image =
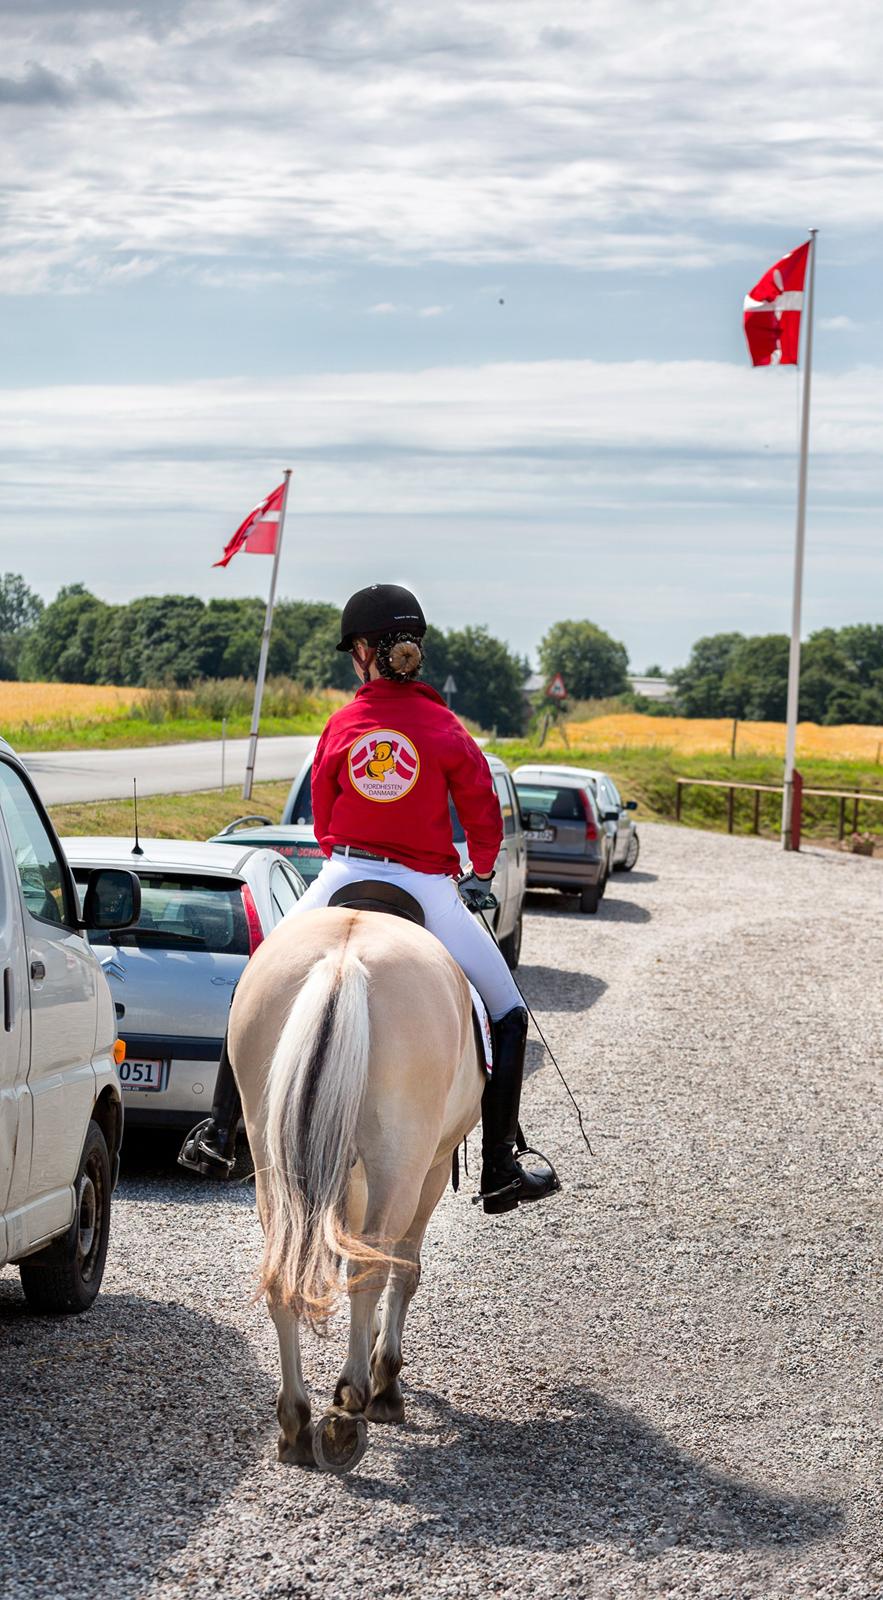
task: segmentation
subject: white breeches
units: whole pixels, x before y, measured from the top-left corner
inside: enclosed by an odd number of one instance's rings
[[[441,942],[458,963],[482,997],[493,1021],[524,1004],[501,953],[480,920],[467,910],[451,876],[421,873],[397,863],[350,858],[335,854],[325,862],[318,876],[298,902],[286,914],[285,920],[325,906],[336,891],[349,883],[373,879],[397,885],[414,897],[424,910],[426,928]]]

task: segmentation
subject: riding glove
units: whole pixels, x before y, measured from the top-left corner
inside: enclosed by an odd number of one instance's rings
[[[458,882],[459,893],[468,910],[475,913],[496,908],[499,902],[491,889],[493,874],[485,878],[481,878],[473,871]]]

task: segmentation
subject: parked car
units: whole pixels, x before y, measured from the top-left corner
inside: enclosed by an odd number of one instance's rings
[[[519,963],[522,937],[523,901],[526,884],[527,854],[521,815],[512,779],[504,762],[489,755],[487,759],[501,807],[503,822],[503,838],[495,869],[494,890],[500,904],[490,920],[508,966],[514,970]],[[291,788],[281,822],[256,828],[241,828],[237,822],[213,839],[213,843],[246,843],[271,848],[288,856],[308,880],[316,876],[324,859],[314,833],[311,794],[312,753],[304,762]],[[451,809],[454,841],[464,866],[469,856],[464,831],[452,804]]]
[[[137,873],[143,895],[140,916],[133,926],[109,938],[97,928],[89,934],[109,981],[127,1050],[118,1070],[129,1123],[136,1125],[189,1127],[210,1109],[232,992],[252,952],[305,890],[303,880],[289,863],[240,841],[235,851],[199,842],[144,839],[136,856],[131,838],[64,838],[63,845],[78,885],[85,883],[94,867],[125,864]]]
[[[604,893],[613,862],[614,840],[601,819],[593,787],[581,773],[566,769],[531,765],[517,768],[512,775],[527,825],[525,835],[528,851],[528,887],[552,887],[567,893],[579,893],[581,911],[595,913]]]
[[[563,765],[543,765],[541,770],[547,773],[560,773],[578,776],[588,781],[591,786],[603,824],[613,841],[612,870],[632,870],[638,859],[640,844],[636,825],[631,814],[637,807],[637,801],[623,801],[615,783],[608,773],[598,769],[577,768]]]
[[[85,920],[102,933],[130,925],[139,915],[139,883],[127,869],[84,874],[84,914],[61,844],[24,767],[6,742],[0,739],[0,964],[4,1026],[0,1034],[0,1264],[17,1263],[26,1299],[35,1310],[56,1313],[85,1311],[93,1302],[102,1282],[111,1218],[111,1196],[117,1180],[123,1117],[116,1059],[120,1053],[112,998],[98,959],[84,933]]]

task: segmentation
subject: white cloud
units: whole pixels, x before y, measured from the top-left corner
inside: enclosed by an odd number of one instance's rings
[[[380,302],[368,308],[369,314],[378,315],[390,315],[405,308],[398,306],[392,302]]]
[[[819,318],[819,328],[826,331],[833,331],[856,332],[861,331],[861,325],[845,314],[828,317]]]
[[[419,308],[418,315],[422,318],[434,318],[444,315],[450,310],[450,306],[446,305],[433,304]]]
[[[878,226],[883,212],[880,160],[883,143],[883,18],[873,0],[849,0],[837,11],[818,0],[772,19],[760,0],[725,0],[648,8],[644,0],[555,0],[456,0],[441,14],[433,0],[262,0],[186,0],[140,9],[104,6],[3,6],[6,100],[0,107],[5,137],[7,286],[35,281],[17,262],[42,262],[36,286],[98,276],[107,257],[190,259],[272,250],[280,257],[499,263],[542,261],[629,271],[664,268],[711,269],[721,258],[719,227],[801,226],[807,214],[824,229]],[[726,253],[750,257],[750,247],[729,243]]]

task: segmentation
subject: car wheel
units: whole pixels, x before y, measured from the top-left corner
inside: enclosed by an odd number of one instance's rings
[[[89,1309],[98,1294],[104,1271],[110,1226],[111,1182],[110,1160],[103,1132],[96,1122],[90,1120],[75,1183],[75,1216],[67,1233],[40,1251],[24,1259],[19,1266],[22,1287],[29,1305],[34,1311],[53,1314],[78,1313]]]
[[[603,898],[605,894],[610,875],[610,869],[608,868],[603,877],[599,885],[599,897]]]
[[[625,859],[623,863],[623,870],[630,870],[636,865],[639,855],[640,846],[637,830],[633,830]]]
[[[581,912],[593,914],[597,912],[603,890],[598,884],[583,889],[580,894],[579,905]]]
[[[523,914],[520,910],[515,925],[510,934],[499,939],[499,947],[510,970],[515,970],[519,965],[523,930]]]

